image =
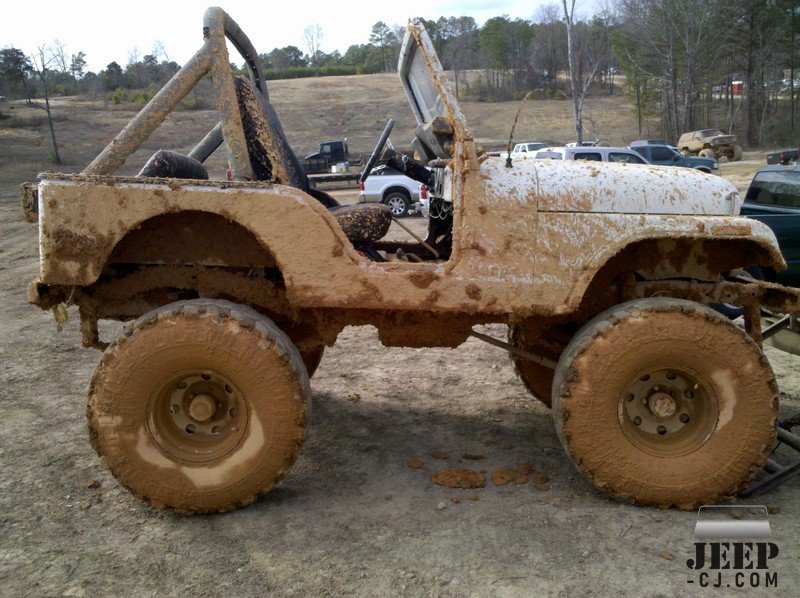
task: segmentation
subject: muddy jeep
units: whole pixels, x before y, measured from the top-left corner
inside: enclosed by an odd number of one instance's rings
[[[727,135],[716,129],[694,131],[682,134],[678,142],[678,147],[683,155],[697,155],[708,158],[717,159],[721,156],[727,157],[729,161],[739,161],[742,157],[742,148],[737,144],[735,135]]]
[[[87,409],[91,443],[118,480],[150,505],[185,512],[219,512],[245,505],[272,489],[294,463],[304,437],[311,395],[309,381],[324,351],[346,325],[374,325],[385,346],[456,347],[472,336],[507,349],[526,388],[552,410],[557,433],[574,464],[596,487],[618,498],[646,505],[693,507],[735,494],[760,469],[773,445],[778,408],[776,379],[760,347],[760,306],[784,313],[800,309],[799,290],[737,278],[738,269],[755,264],[780,270],[786,266],[770,228],[738,215],[742,200],[729,182],[685,169],[633,165],[490,158],[476,145],[423,26],[410,21],[401,50],[399,73],[418,125],[413,143],[419,160],[402,158],[397,166],[425,181],[430,190],[427,239],[397,243],[384,238],[393,218],[383,205],[344,206],[310,185],[286,140],[269,98],[255,49],[229,16],[215,7],[205,13],[203,47],[81,174],[44,173],[25,197],[40,228],[41,274],[29,287],[30,302],[63,318],[66,304],[78,306],[84,345],[105,350],[90,384]],[[204,75],[210,71],[220,122],[187,156],[160,150],[135,178],[112,175]],[[203,162],[224,144],[232,180],[210,180]],[[717,301],[745,306],[745,331],[707,306]],[[98,334],[98,319],[128,321],[120,335],[108,344]],[[247,79],[232,75],[226,37],[250,67]],[[488,322],[509,324],[509,339],[491,338],[473,329]],[[378,157],[399,161],[381,150],[389,133],[385,130],[362,176],[366,176]]]

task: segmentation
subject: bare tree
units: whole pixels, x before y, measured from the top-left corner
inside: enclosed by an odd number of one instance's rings
[[[573,106],[578,146],[583,143],[583,129],[582,116],[584,100],[590,84],[596,74],[599,64],[595,53],[586,47],[586,55],[587,63],[586,68],[579,68],[577,53],[574,48],[575,0],[562,0],[567,38],[567,51],[573,102]]]
[[[37,53],[31,57],[33,71],[41,83],[43,96],[45,102],[44,107],[37,103],[36,106],[44,110],[47,115],[54,155],[54,160],[55,164],[62,164],[55,133],[50,103],[48,82],[50,70],[50,65],[57,61],[56,54],[42,46],[38,46]]]
[[[170,63],[170,59],[167,53],[164,43],[160,40],[156,40],[151,53],[157,58],[162,55],[166,61]]]
[[[308,50],[310,58],[310,65],[313,67],[318,67],[319,52],[324,34],[322,27],[317,22],[317,24],[306,26],[303,32],[303,42]]]

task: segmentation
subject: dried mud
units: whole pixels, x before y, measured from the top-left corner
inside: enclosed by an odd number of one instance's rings
[[[444,469],[434,474],[430,480],[435,484],[450,488],[459,488],[463,489],[480,488],[484,488],[486,483],[484,474],[472,470],[460,468]]]

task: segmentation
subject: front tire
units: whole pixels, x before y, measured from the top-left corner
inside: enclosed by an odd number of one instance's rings
[[[405,217],[408,213],[410,201],[406,195],[396,191],[389,194],[384,198],[383,203],[390,208],[393,217],[398,218]]]
[[[712,310],[694,302],[665,298],[630,301],[600,314],[582,328],[566,348],[556,369],[553,390],[553,414],[559,438],[577,468],[598,488],[619,499],[666,508],[672,506],[688,509],[715,503],[740,491],[763,465],[774,443],[778,404],[774,375],[762,351],[742,330]]]
[[[717,159],[717,156],[713,149],[705,148],[707,149],[704,149],[699,152],[699,156],[712,159]]]
[[[310,395],[308,377],[300,355],[287,336],[266,317],[249,308],[226,301],[201,299],[177,302],[149,312],[128,326],[108,348],[91,381],[87,413],[92,445],[120,483],[154,507],[189,513],[223,512],[248,504],[271,489],[292,466],[303,440]]]

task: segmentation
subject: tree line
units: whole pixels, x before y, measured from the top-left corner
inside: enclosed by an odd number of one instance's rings
[[[580,18],[565,2],[542,6],[529,20],[499,15],[480,25],[470,16],[422,19],[445,68],[451,72],[456,94],[468,100],[489,102],[519,99],[523,97],[573,99],[580,134],[580,107],[585,97],[623,92],[630,99],[640,132],[662,136],[674,142],[682,132],[703,128],[717,128],[736,133],[750,146],[761,146],[767,141],[793,141],[797,123],[798,82],[795,71],[799,0],[610,0],[592,16]],[[98,73],[87,71],[84,52],[70,53],[57,42],[42,51],[39,77],[33,59],[16,48],[0,49],[0,94],[22,98],[41,98],[46,85],[50,95],[93,94],[111,102],[145,101],[179,69],[159,42],[148,55],[131,52],[124,67],[114,60]],[[324,30],[318,25],[307,26],[298,44],[274,49],[259,56],[267,79],[384,72],[394,70],[405,28],[380,21],[371,26],[368,43],[351,45],[345,52],[324,52]],[[203,103],[203,93],[187,100],[199,108]],[[231,65],[240,73],[245,66]]]

